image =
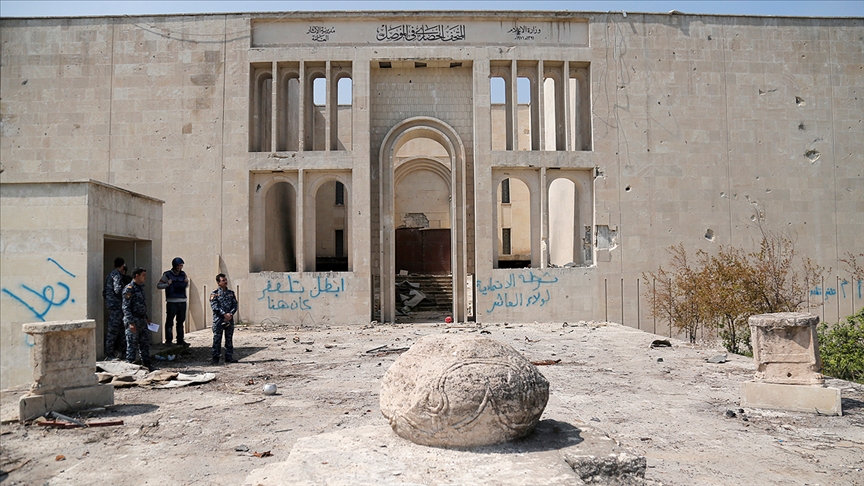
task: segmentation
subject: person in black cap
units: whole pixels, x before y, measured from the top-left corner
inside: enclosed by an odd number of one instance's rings
[[[186,290],[189,284],[189,279],[184,271],[182,270],[184,263],[183,258],[177,257],[172,260],[172,269],[163,273],[156,288],[165,290],[166,302],[165,344],[171,344],[175,318],[176,318],[176,325],[177,345],[188,346],[190,345],[184,341],[184,325],[187,309],[187,299]]]

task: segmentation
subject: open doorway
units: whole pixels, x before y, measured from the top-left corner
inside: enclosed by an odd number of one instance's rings
[[[143,267],[147,272],[148,281],[152,282],[154,278],[158,280],[161,270],[153,267],[152,256],[152,242],[145,240],[131,240],[105,236],[103,242],[103,264],[100,284],[104,284],[104,280],[114,268],[114,260],[118,257],[123,258],[127,268],[126,275],[131,278],[133,270],[137,267]],[[100,357],[106,356],[109,350],[105,350],[105,341],[108,319],[108,312],[103,300],[101,324],[97,326],[96,339],[96,348]],[[161,313],[161,300],[153,300],[159,295],[152,295],[151,289],[156,287],[152,285],[145,285],[145,294],[151,319],[158,323],[158,317]],[[157,337],[161,340],[161,334]]]
[[[451,198],[451,177],[448,154],[441,144],[428,138],[417,138],[406,143],[396,155],[394,206],[396,293],[397,310],[400,315],[428,311],[450,311],[453,304],[451,234],[452,223]]]
[[[315,271],[322,272],[340,272],[349,271],[349,262],[347,250],[349,246],[347,226],[347,191],[345,185],[337,180],[331,180],[321,184],[316,193],[315,202]]]

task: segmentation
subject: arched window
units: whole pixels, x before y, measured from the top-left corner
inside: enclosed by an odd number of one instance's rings
[[[272,140],[272,90],[273,86],[272,67],[269,63],[259,65],[253,64],[251,68],[250,105],[250,129],[249,151],[254,152],[270,152]]]
[[[580,220],[579,195],[574,182],[566,178],[557,178],[550,183],[548,197],[549,209],[549,260],[550,266],[564,267],[570,264],[583,264],[582,239]]]
[[[331,128],[334,140],[333,150],[350,150],[352,145],[353,131],[353,118],[352,114],[353,104],[353,82],[350,76],[345,75],[339,78],[337,82],[337,102],[332,112]]]
[[[279,63],[279,80],[277,98],[277,151],[299,151],[300,96],[299,63]]]
[[[517,78],[517,114],[518,128],[517,132],[518,138],[518,146],[519,150],[528,151],[534,149],[533,145],[533,141],[535,137],[534,114],[536,108],[532,103],[532,84],[530,78],[521,76]]]
[[[508,87],[504,77],[498,76],[494,76],[490,78],[490,100],[491,140],[491,150],[507,150],[511,149],[510,137],[508,134],[512,128],[510,128],[512,124],[510,109],[510,105],[507,101],[509,97],[507,93]]]

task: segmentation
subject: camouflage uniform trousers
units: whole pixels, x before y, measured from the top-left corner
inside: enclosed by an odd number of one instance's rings
[[[222,322],[214,322],[212,326],[213,335],[212,352],[212,360],[218,360],[221,355],[221,349],[222,335],[224,330],[225,344],[225,358],[226,362],[230,361],[233,357],[233,339],[234,327],[232,320],[227,327]]]
[[[128,324],[126,325],[125,332],[127,348],[126,349],[126,361],[131,363],[135,361],[136,357],[136,351],[140,351],[142,365],[149,367],[151,365],[150,348],[150,332],[147,326],[148,324],[143,318],[134,323],[136,328],[135,332],[131,331]]]
[[[122,307],[118,305],[116,308],[108,307],[108,319],[106,327],[106,331],[105,346],[104,351],[107,360],[115,357],[115,351],[119,340],[121,356],[125,356],[126,350],[125,327],[123,323],[123,314]]]

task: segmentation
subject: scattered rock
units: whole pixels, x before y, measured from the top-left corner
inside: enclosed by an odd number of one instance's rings
[[[566,455],[565,460],[585,483],[635,485],[644,484],[644,477],[647,465],[647,459],[643,456],[635,456],[624,453],[603,457]]]
[[[668,340],[655,340],[650,344],[650,348],[665,347],[671,347],[672,345],[670,341]]]
[[[725,352],[724,354],[714,356],[710,358],[706,359],[706,362],[715,364],[719,364],[726,363],[728,360],[728,356]]]

